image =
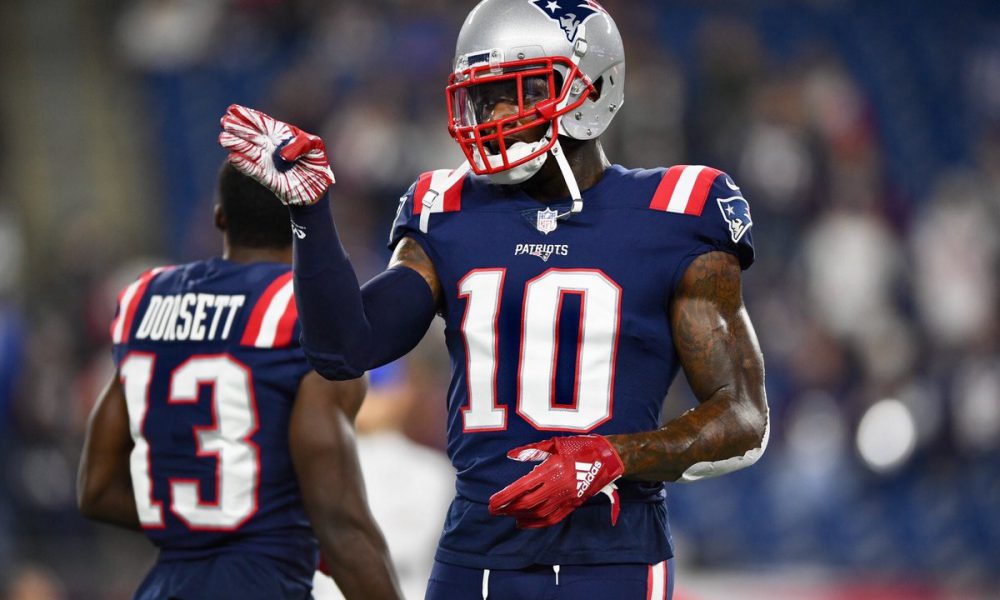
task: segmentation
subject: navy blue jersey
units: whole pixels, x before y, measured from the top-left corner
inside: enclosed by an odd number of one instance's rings
[[[514,519],[488,515],[488,497],[528,472],[534,465],[506,459],[508,449],[559,435],[631,433],[656,429],[663,401],[679,367],[666,308],[689,262],[703,253],[719,250],[735,254],[745,269],[753,262],[749,205],[728,175],[707,167],[684,166],[655,170],[629,170],[613,165],[596,185],[584,192],[584,210],[568,219],[556,218],[570,209],[569,200],[545,206],[510,186],[491,185],[485,177],[468,176],[437,197],[427,191],[447,178],[447,170],[424,174],[404,197],[390,236],[390,247],[407,235],[422,246],[434,264],[444,291],[444,315],[452,372],[448,401],[448,453],[457,471],[457,495],[448,515],[436,558],[444,562],[478,568],[510,569],[533,564],[657,563],[672,556],[663,484],[618,481],[623,505],[617,526],[612,528],[606,496],[598,495],[555,527],[517,531]],[[426,234],[419,228],[425,210]]]
[[[251,552],[277,558],[311,580],[319,550],[303,507],[289,451],[288,436],[290,414],[300,381],[310,368],[298,343],[298,326],[290,265],[275,263],[240,264],[217,258],[149,271],[123,291],[112,327],[113,355],[125,391],[134,447],[131,457],[131,473],[140,521],[147,536],[161,549],[161,560],[203,558],[227,552]]]

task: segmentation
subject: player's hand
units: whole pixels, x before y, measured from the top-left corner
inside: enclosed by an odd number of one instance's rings
[[[612,483],[624,473],[623,463],[615,450],[605,437],[594,435],[558,437],[513,449],[506,455],[512,459],[522,461],[543,461],[529,473],[490,497],[489,508],[491,514],[515,517],[518,528],[542,528],[558,523],[591,497],[600,492],[607,494],[611,501],[611,522],[615,525],[620,508],[616,486]]]
[[[219,142],[229,153],[228,160],[237,170],[254,179],[269,189],[286,205],[304,206],[316,203],[335,180],[326,156],[324,141],[317,136],[302,131],[295,126],[284,123],[258,111],[234,104],[229,107],[221,120],[222,131],[219,136]]]

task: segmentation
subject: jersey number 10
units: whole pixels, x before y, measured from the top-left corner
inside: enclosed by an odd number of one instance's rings
[[[621,287],[600,270],[585,270],[550,269],[525,284],[522,314],[521,341],[517,381],[517,413],[538,430],[588,432],[611,418],[613,406],[614,372],[621,313]],[[498,321],[506,269],[471,270],[459,283],[459,297],[468,300],[461,329],[465,342],[469,404],[462,410],[464,431],[498,431],[507,427],[507,407],[497,405]],[[576,345],[575,378],[572,404],[557,406],[555,402],[555,379],[559,340],[559,320],[565,295],[579,295],[580,301],[579,338]]]

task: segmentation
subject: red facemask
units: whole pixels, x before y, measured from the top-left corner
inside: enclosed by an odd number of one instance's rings
[[[546,57],[493,64],[483,63],[452,74],[446,89],[449,118],[449,133],[459,144],[474,172],[480,175],[496,174],[524,164],[548,152],[557,141],[559,117],[582,105],[594,88],[569,59],[562,57]],[[517,142],[533,143],[545,140],[528,154],[521,152],[512,157],[507,151]],[[576,100],[571,104],[566,100],[575,85],[580,92]],[[562,66],[568,74],[565,78],[555,68],[556,64]]]

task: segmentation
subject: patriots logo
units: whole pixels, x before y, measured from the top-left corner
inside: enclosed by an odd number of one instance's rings
[[[540,258],[543,262],[547,262],[551,256],[553,251],[552,249],[544,249],[540,247],[539,248],[533,249],[528,253],[531,255]]]
[[[718,198],[718,204],[724,218],[728,225],[732,241],[736,244],[752,226],[752,221],[748,202],[742,196],[735,196],[727,199]]]
[[[553,20],[557,22],[564,31],[568,40],[572,43],[576,37],[579,26],[591,17],[599,12],[607,12],[595,0],[531,0],[532,4]]]

